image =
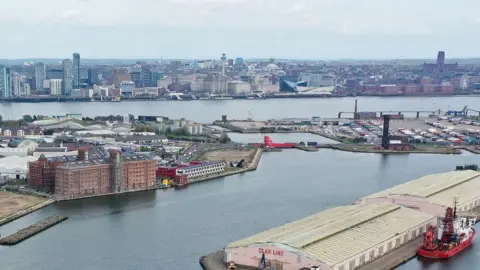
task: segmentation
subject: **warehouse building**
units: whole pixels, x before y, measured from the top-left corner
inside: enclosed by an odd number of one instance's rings
[[[417,179],[365,197],[355,202],[358,204],[384,202],[388,202],[418,210],[427,213],[443,217],[446,207],[452,207],[455,199],[457,199],[457,209],[461,212],[469,211],[480,206],[480,172],[469,170],[457,171],[428,175]]]
[[[353,205],[336,207],[288,224],[275,228],[229,244],[225,249],[225,262],[248,267],[259,267],[261,257],[265,255],[267,266],[282,270],[297,270],[303,267],[317,267],[330,270],[353,270],[374,260],[386,254],[418,237],[431,225],[436,225],[437,221],[436,216],[389,203],[371,203],[373,204]]]
[[[70,162],[66,162],[56,168],[55,173],[55,194],[57,199],[68,199],[89,196],[105,195],[112,193],[146,189],[154,187],[156,183],[156,161],[149,158],[143,155],[127,154],[114,150],[110,150],[108,158],[97,157],[89,158],[89,155],[94,156],[92,152],[86,149],[81,149],[81,153],[76,161]]]

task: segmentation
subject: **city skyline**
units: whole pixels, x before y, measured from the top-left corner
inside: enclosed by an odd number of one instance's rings
[[[476,7],[480,8],[480,3],[468,0],[468,9],[445,0],[435,1],[387,1],[373,0],[360,2],[350,0],[338,1],[300,0],[293,4],[289,1],[277,0],[274,6],[268,1],[236,0],[212,0],[204,1],[170,0],[157,2],[150,0],[134,1],[126,0],[110,1],[67,0],[52,4],[52,0],[40,2],[24,0],[24,4],[31,6],[20,14],[15,12],[19,3],[5,3],[0,12],[0,26],[0,34],[4,37],[0,46],[0,59],[50,58],[63,59],[74,51],[81,52],[82,58],[97,59],[172,59],[177,58],[200,59],[217,59],[223,51],[230,57],[259,58],[320,59],[433,59],[431,51],[446,50],[449,58],[470,58],[480,56],[476,44],[480,41],[480,37],[473,35],[480,24],[480,17],[476,12]],[[48,33],[53,33],[60,38],[50,38]],[[104,12],[114,6],[116,12]]]

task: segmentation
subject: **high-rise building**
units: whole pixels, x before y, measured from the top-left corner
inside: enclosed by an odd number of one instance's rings
[[[0,98],[10,98],[12,95],[11,79],[10,68],[5,66],[0,65]]]
[[[89,85],[91,85],[98,84],[100,81],[99,77],[100,73],[98,68],[94,68],[90,67],[89,69],[88,67],[88,79],[87,81]]]
[[[65,95],[70,95],[73,89],[73,65],[72,60],[68,59],[64,59],[62,63],[63,69],[63,83],[62,94]]]
[[[125,81],[129,81],[131,80],[131,76],[128,70],[129,69],[123,68],[115,68],[117,69],[113,69],[112,73],[113,83],[115,86],[116,87],[120,87],[121,82]]]
[[[40,62],[35,65],[35,89],[39,90],[43,90],[43,82],[46,78],[46,66],[44,63]]]
[[[25,96],[23,92],[24,92],[24,86],[26,83],[26,76],[24,75],[19,75],[18,73],[14,73],[12,76],[12,84],[13,96]]]
[[[54,79],[63,79],[63,69],[61,65],[51,65],[46,68],[46,78],[47,80]]]
[[[50,79],[50,95],[55,96],[61,95],[62,91],[62,81],[64,80],[58,79]]]
[[[27,83],[24,83],[23,87],[23,91],[22,95],[25,96],[30,96],[31,90],[30,84],[26,82]]]
[[[78,53],[74,53],[73,56],[73,69],[72,67],[73,75],[73,88],[75,89],[79,89],[80,87],[80,54]]]

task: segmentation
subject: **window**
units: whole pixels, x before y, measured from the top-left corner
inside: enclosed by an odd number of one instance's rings
[[[379,250],[378,253],[380,257],[382,255],[384,251],[384,247],[382,245],[380,248],[379,246]]]
[[[413,230],[411,234],[412,234],[412,239],[416,238],[416,230]]]
[[[392,242],[388,242],[387,247],[387,252],[390,252],[392,248]]]
[[[359,264],[361,265],[365,264],[365,254],[361,255],[359,262],[360,260]]]
[[[369,261],[373,260],[375,256],[375,250],[371,250],[369,256]]]
[[[399,247],[401,243],[401,239],[399,238],[396,239],[395,248],[398,248]]]
[[[404,237],[404,243],[408,242],[408,234],[405,234]]]

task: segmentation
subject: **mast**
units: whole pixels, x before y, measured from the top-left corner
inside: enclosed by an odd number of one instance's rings
[[[453,218],[456,219],[457,217],[457,211],[458,197],[454,197],[454,207]]]

